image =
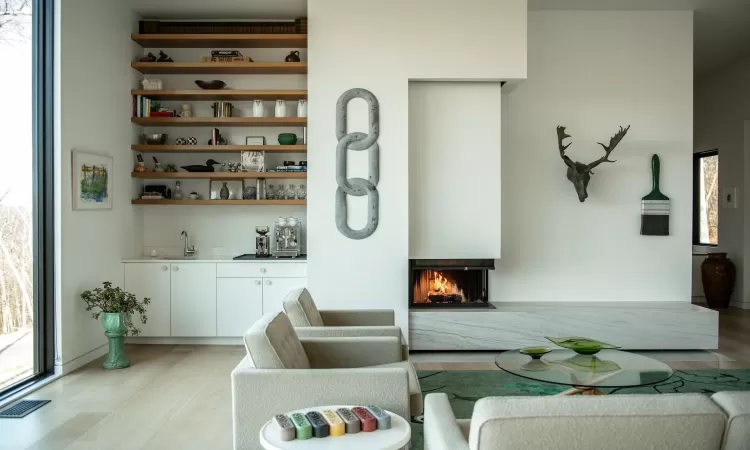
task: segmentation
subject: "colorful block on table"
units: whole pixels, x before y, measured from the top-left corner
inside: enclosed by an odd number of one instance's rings
[[[366,408],[360,407],[352,408],[352,413],[355,414],[361,423],[361,431],[366,432],[371,432],[377,430],[377,420]]]
[[[335,411],[331,410],[325,410],[321,413],[329,426],[330,436],[341,436],[346,433],[344,421],[339,417]]]
[[[290,441],[296,439],[296,427],[292,422],[287,416],[282,414],[279,414],[274,417],[273,421],[279,434],[279,439],[282,441]]]
[[[296,429],[296,438],[302,440],[310,439],[313,435],[313,428],[311,424],[304,414],[299,413],[295,413],[291,415],[291,419]]]
[[[313,436],[317,438],[323,438],[328,437],[330,433],[330,429],[328,424],[321,414],[315,411],[311,411],[306,414],[306,416],[312,427]]]
[[[390,415],[376,405],[367,405],[366,408],[377,420],[377,428],[380,430],[386,430],[391,428],[391,419]]]
[[[344,423],[347,434],[353,434],[361,432],[361,425],[360,421],[357,416],[353,414],[351,410],[347,408],[340,408],[336,411]]]

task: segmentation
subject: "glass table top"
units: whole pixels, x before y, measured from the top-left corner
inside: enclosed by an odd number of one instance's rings
[[[563,385],[579,387],[618,388],[634,387],[659,383],[671,377],[674,371],[663,362],[645,356],[618,350],[602,350],[594,355],[581,355],[569,349],[558,349],[543,355],[541,359],[534,359],[516,350],[507,351],[500,354],[495,358],[496,365],[507,372],[529,379]]]

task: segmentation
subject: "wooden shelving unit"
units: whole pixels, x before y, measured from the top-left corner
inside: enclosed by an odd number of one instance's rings
[[[143,34],[133,33],[130,38],[144,48],[307,48],[307,34],[301,34]]]
[[[307,178],[307,172],[131,172],[132,178],[151,179],[209,179],[238,180],[254,178],[260,178],[303,179]]]
[[[214,152],[219,153],[249,151],[260,151],[280,153],[296,153],[307,152],[307,145],[222,145],[218,146],[210,145],[131,145],[132,151],[147,152],[184,153],[209,153]]]
[[[131,121],[138,125],[150,127],[199,127],[203,126],[214,127],[302,127],[307,126],[307,118],[303,117],[224,117],[220,118],[206,117],[169,117],[165,118],[159,117],[132,117]]]
[[[228,63],[178,62],[132,62],[130,66],[143,74],[262,74],[282,74],[286,75],[295,74],[307,74],[307,62],[274,62]]]
[[[217,90],[202,90],[194,89],[192,90],[132,90],[131,95],[140,95],[155,100],[179,100],[202,101],[224,101],[228,100],[241,101],[250,101],[258,99],[263,100],[277,100],[277,99],[290,100],[307,99],[307,90],[233,90],[229,89]]]
[[[306,205],[306,200],[173,200],[169,199],[157,200],[134,199],[130,203],[137,205],[225,205]]]

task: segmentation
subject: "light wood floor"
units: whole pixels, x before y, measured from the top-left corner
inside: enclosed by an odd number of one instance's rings
[[[71,449],[209,449],[232,449],[231,400],[229,374],[244,354],[243,347],[217,346],[131,346],[126,349],[133,365],[126,370],[106,371],[100,368],[100,359],[32,394],[28,398],[51,399],[51,403],[23,419],[0,419],[0,450],[34,449],[54,450]],[[731,310],[720,313],[720,349],[716,352],[648,352],[649,356],[664,360],[675,369],[750,368],[750,311]],[[418,370],[472,370],[495,369],[493,352],[467,353],[421,353],[412,356]]]

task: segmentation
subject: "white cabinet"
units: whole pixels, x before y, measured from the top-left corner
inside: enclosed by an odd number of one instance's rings
[[[216,302],[217,296],[216,285],[216,264],[210,263],[191,263],[171,263],[171,336],[180,337],[216,337]]]
[[[306,286],[306,278],[297,277],[293,278],[263,278],[263,314],[274,312],[282,311],[284,298],[292,290]]]
[[[152,301],[147,307],[147,324],[142,324],[139,317],[133,317],[133,321],[137,328],[141,329],[140,336],[149,337],[170,337],[170,324],[171,320],[170,313],[170,263],[127,263],[124,269],[124,289],[133,294],[140,300],[147,296]]]
[[[217,303],[216,308],[216,336],[221,337],[230,337],[241,336],[256,321],[263,315],[263,287],[262,278],[218,278],[216,290]]]

